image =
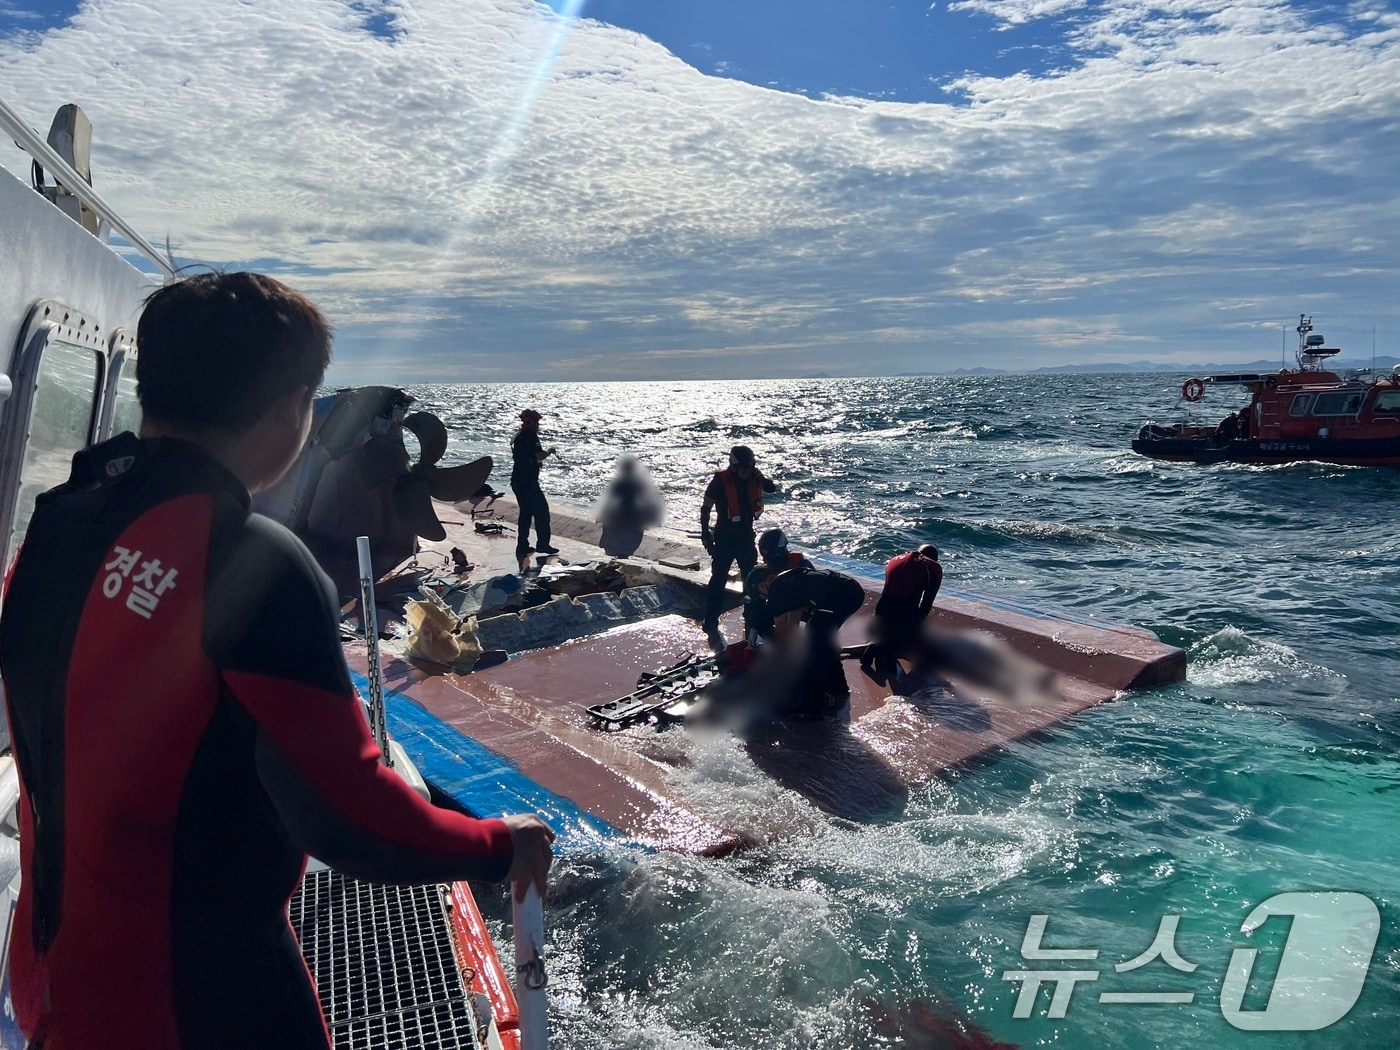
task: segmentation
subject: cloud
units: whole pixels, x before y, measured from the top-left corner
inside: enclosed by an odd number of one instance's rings
[[[1001,22],[1003,29],[1021,25],[1034,21],[1049,18],[1084,7],[1086,0],[956,0],[947,5],[950,12],[969,12],[989,16]]]
[[[1062,18],[1069,62],[1052,74],[960,75],[943,104],[808,98],[700,73],[643,36],[588,20],[573,23],[527,0],[415,0],[414,4],[189,0],[91,0],[66,27],[0,41],[0,92],[38,125],[62,102],[79,100],[94,122],[97,187],[152,241],[170,236],[179,257],[273,269],[317,298],[337,321],[339,378],[410,379],[843,374],[924,370],[965,364],[1036,365],[1072,346],[1172,351],[1182,338],[1220,336],[1225,315],[1209,303],[1256,302],[1259,323],[1315,307],[1365,330],[1400,331],[1393,291],[1400,209],[1395,182],[1400,104],[1400,24],[1384,6],[1358,3],[1325,20],[1278,0],[1113,0],[1097,5],[967,2],[950,9],[1016,26],[1033,18]]]

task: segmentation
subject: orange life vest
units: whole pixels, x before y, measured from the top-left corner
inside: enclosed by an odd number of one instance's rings
[[[731,468],[718,473],[724,487],[726,499],[726,512],[730,523],[740,523],[744,520],[739,512],[739,494],[736,482],[736,477]],[[748,492],[751,511],[754,518],[760,515],[764,508],[762,500],[762,489],[756,474],[748,481]]]

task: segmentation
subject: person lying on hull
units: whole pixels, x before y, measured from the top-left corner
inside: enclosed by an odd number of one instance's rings
[[[21,886],[9,942],[14,1015],[33,1046],[157,1050],[269,1047],[328,1048],[332,1041],[287,917],[309,853],[350,875],[391,884],[502,878],[544,890],[555,832],[534,814],[481,821],[428,804],[382,762],[341,653],[334,589],[294,534],[250,509],[250,494],[271,487],[298,455],[310,427],[312,398],[330,358],[330,325],[311,301],[266,275],[234,273],[192,276],[153,293],[139,322],[137,372],[142,427],[76,454],[69,481],[39,497],[0,615],[0,669],[20,781]]]
[[[954,631],[940,630],[926,624],[919,633],[910,652],[911,669],[908,676],[900,678],[896,690],[899,694],[914,696],[923,693],[941,693],[951,681],[959,693],[971,698],[1027,706],[1049,703],[1063,698],[1062,685],[1056,672],[1017,653],[1004,641],[986,632],[966,630]]]

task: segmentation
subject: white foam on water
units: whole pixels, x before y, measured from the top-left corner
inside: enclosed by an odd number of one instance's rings
[[[1188,681],[1193,685],[1208,688],[1282,680],[1294,683],[1303,678],[1340,679],[1346,677],[1323,665],[1304,660],[1291,648],[1280,643],[1255,638],[1236,627],[1227,627],[1195,643],[1188,651]]]

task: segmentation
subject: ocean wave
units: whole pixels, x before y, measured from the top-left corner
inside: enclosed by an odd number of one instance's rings
[[[1124,546],[1134,545],[1136,541],[1125,537],[1115,528],[1105,528],[1050,521],[1032,521],[1008,519],[971,519],[959,522],[949,522],[946,527],[955,534],[960,534],[986,545],[1008,546],[1029,540],[1069,546],[1086,546],[1101,545]]]
[[[1306,661],[1287,645],[1255,638],[1235,627],[1227,627],[1195,643],[1188,651],[1188,679],[1192,684],[1206,688],[1284,680],[1292,684],[1303,678],[1344,678],[1339,673],[1323,665]]]

